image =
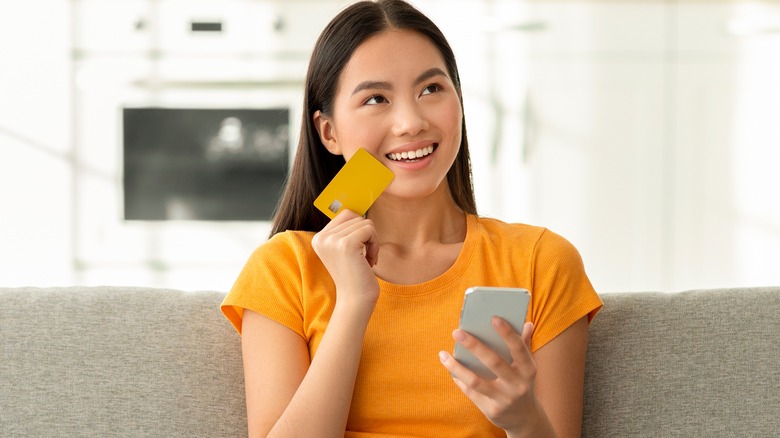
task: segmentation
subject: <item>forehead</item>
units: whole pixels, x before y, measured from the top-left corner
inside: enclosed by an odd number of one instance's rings
[[[382,32],[367,39],[359,45],[345,66],[340,76],[340,85],[347,85],[367,80],[379,80],[391,82],[402,81],[420,74],[420,72],[436,67],[449,74],[442,55],[438,48],[427,36],[411,30],[391,29]]]

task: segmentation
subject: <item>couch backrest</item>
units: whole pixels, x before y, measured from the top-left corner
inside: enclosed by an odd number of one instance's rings
[[[771,437],[780,434],[780,288],[693,291],[672,294],[652,293],[603,294],[604,307],[591,326],[587,360],[584,423],[583,437]]]
[[[240,339],[217,309],[225,293],[115,287],[85,288],[0,289],[0,435],[7,437],[103,437],[107,436],[224,437],[247,436]],[[651,293],[603,294],[605,306],[591,325],[587,364],[583,437],[692,437],[775,436],[780,430],[780,288],[693,291],[673,294]]]
[[[0,435],[6,437],[145,437],[246,437],[246,414],[239,337],[218,311],[224,292],[185,292],[170,290],[114,287],[82,288],[0,289]]]

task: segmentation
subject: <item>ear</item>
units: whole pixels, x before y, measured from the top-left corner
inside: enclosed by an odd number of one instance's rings
[[[332,121],[319,110],[317,110],[313,116],[313,121],[316,129],[323,144],[329,152],[335,155],[342,155],[340,146],[335,134],[335,130]]]

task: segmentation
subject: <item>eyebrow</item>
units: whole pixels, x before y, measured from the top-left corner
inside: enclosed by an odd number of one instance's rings
[[[353,91],[352,95],[367,89],[373,89],[390,90],[394,87],[388,82],[382,81],[365,81],[358,84]],[[415,86],[430,79],[430,78],[441,75],[447,77],[444,71],[437,67],[433,67],[425,71],[417,77],[414,82]]]

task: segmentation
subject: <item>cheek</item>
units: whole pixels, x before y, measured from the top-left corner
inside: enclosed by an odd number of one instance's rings
[[[357,116],[353,113],[342,109],[337,116],[334,116],[334,128],[339,133],[341,138],[354,137],[362,134],[364,123],[363,124],[361,118]]]
[[[463,116],[459,101],[449,107],[447,111],[443,111],[442,115],[446,114],[446,119],[442,120],[443,125],[448,129],[454,139],[460,144],[462,133]]]
[[[349,140],[350,144],[360,144],[362,148],[367,146],[363,144],[373,144],[376,140],[378,130],[376,129],[376,125],[373,125],[364,121],[356,120],[342,131],[345,136],[344,138]]]

